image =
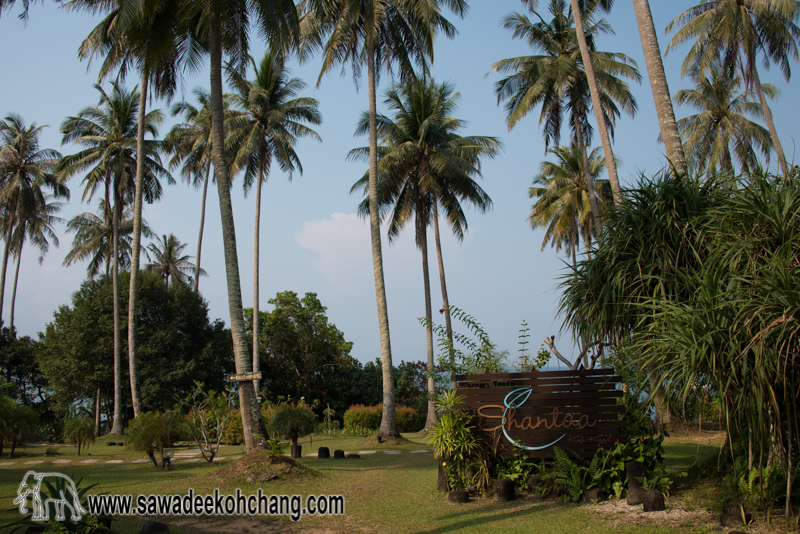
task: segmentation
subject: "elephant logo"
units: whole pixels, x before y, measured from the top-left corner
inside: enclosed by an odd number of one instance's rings
[[[52,502],[56,513],[55,521],[64,521],[64,510],[65,506],[71,510],[71,521],[80,521],[87,510],[81,506],[79,496],[74,482],[66,475],[59,473],[38,473],[34,471],[27,471],[18,489],[18,496],[12,503],[18,504],[20,513],[24,514],[28,512],[27,506],[27,496],[31,497],[33,512],[31,519],[35,521],[49,521],[49,506]],[[51,493],[59,492],[42,502],[43,493],[40,489],[43,481],[51,488],[55,488]],[[51,486],[47,483],[51,481],[55,483]]]

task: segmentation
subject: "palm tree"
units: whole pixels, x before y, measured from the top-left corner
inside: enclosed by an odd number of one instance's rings
[[[63,143],[74,142],[87,147],[75,154],[63,158],[58,166],[59,172],[66,178],[89,169],[84,179],[85,187],[82,200],[90,200],[100,185],[105,184],[105,206],[111,209],[113,233],[112,238],[112,283],[114,295],[115,375],[115,415],[111,433],[116,434],[122,433],[122,420],[121,345],[119,319],[119,289],[118,284],[119,262],[119,223],[124,206],[132,201],[134,197],[138,160],[136,134],[139,110],[139,91],[127,91],[115,83],[109,95],[98,85],[94,85],[101,95],[98,105],[84,109],[76,116],[67,118],[62,125]],[[165,177],[171,183],[175,182],[162,166],[158,152],[161,148],[161,141],[150,140],[144,144],[146,171],[143,181],[146,199],[150,203],[161,196],[161,187],[157,177]],[[153,137],[157,137],[157,126],[163,119],[163,114],[157,110],[145,115],[143,123]],[[132,245],[133,250],[138,246],[134,238]]]
[[[75,216],[67,223],[66,231],[75,233],[71,249],[64,258],[63,265],[68,266],[88,258],[90,259],[87,269],[87,278],[92,279],[102,273],[109,277],[113,252],[113,223],[111,210],[106,208],[105,203],[102,199],[98,205],[97,215],[86,212]],[[133,229],[133,205],[126,208],[121,217],[118,226],[118,256],[119,268],[127,271],[130,267],[131,236]],[[143,219],[142,224],[142,234],[151,239],[155,235]]]
[[[197,188],[202,183],[203,187],[200,223],[196,259],[196,269],[194,277],[194,292],[199,293],[199,274],[204,227],[206,200],[209,181],[213,179],[211,172],[213,157],[211,146],[211,136],[212,130],[210,106],[210,93],[200,88],[195,88],[193,92],[200,107],[186,101],[180,101],[173,106],[171,112],[173,116],[183,115],[184,122],[173,127],[165,138],[165,143],[174,154],[169,163],[170,170],[181,166],[181,178]],[[223,102],[225,121],[242,112],[228,109],[233,95],[225,95]]]
[[[679,134],[658,42],[648,0],[633,0],[633,3],[647,68],[662,137],[666,140],[665,145],[668,159],[671,165],[679,175],[684,175],[687,169],[686,158]]]
[[[351,62],[354,78],[359,79],[365,59],[367,66],[369,125],[369,183],[370,231],[383,372],[383,411],[379,436],[398,436],[395,418],[394,385],[392,375],[391,348],[378,216],[377,181],[377,132],[376,87],[379,70],[399,65],[402,80],[413,77],[412,60],[426,72],[428,59],[433,60],[433,40],[439,31],[452,38],[456,29],[441,15],[440,2],[436,0],[305,0],[301,2],[303,45],[306,54],[320,48],[325,56],[317,85],[319,86],[322,76],[339,64]],[[444,0],[444,4],[459,16],[463,16],[467,9],[467,0]]]
[[[800,7],[796,0],[702,0],[698,5],[684,11],[667,26],[667,31],[680,27],[667,48],[667,53],[688,40],[696,39],[683,64],[682,75],[697,69],[703,75],[722,52],[725,67],[731,75],[737,68],[741,70],[746,89],[754,86],[784,175],[790,172],[774,123],[757,67],[758,56],[763,53],[762,61],[767,67],[772,61],[778,64],[787,82],[790,77],[789,58],[799,59],[797,40],[800,36],[800,29],[794,22],[800,14]]]
[[[6,273],[9,255],[14,238],[14,231],[26,218],[31,217],[46,203],[42,187],[49,187],[56,198],[69,198],[69,190],[53,172],[61,154],[51,149],[39,149],[39,138],[44,127],[32,123],[28,128],[20,116],[12,114],[0,122],[0,206],[3,212],[4,223],[2,233],[5,243],[0,271],[0,324],[2,317]]]
[[[28,17],[28,10],[30,5],[36,3],[36,0],[22,0],[22,10],[18,16],[21,21],[26,22]],[[0,17],[3,11],[11,8],[15,4],[16,0],[0,0]]]
[[[553,147],[549,151],[556,157],[556,161],[545,161],[541,163],[539,172],[533,179],[533,185],[529,190],[529,197],[537,199],[528,218],[531,228],[545,228],[545,234],[541,247],[542,251],[548,242],[558,250],[567,245],[575,264],[576,252],[581,232],[587,249],[596,230],[592,224],[593,218],[583,164],[583,153],[574,141],[569,147]],[[588,157],[590,162],[589,175],[598,187],[593,191],[600,192],[596,201],[605,211],[611,192],[608,180],[598,180],[605,168],[605,162],[599,153],[600,148],[595,148]]]
[[[133,249],[129,293],[128,320],[128,335],[129,363],[133,409],[136,417],[142,410],[139,382],[136,335],[138,318],[137,309],[137,287],[141,230],[143,188],[148,166],[145,156],[145,134],[146,100],[149,90],[156,96],[171,98],[177,84],[178,64],[193,65],[197,63],[199,53],[195,46],[184,47],[180,41],[181,3],[168,1],[146,2],[139,0],[114,0],[110,2],[98,2],[94,0],[71,0],[64,5],[72,9],[84,9],[95,14],[100,11],[107,11],[105,18],[97,25],[83,42],[79,51],[79,57],[91,61],[96,56],[105,56],[104,61],[98,76],[98,83],[105,79],[112,71],[118,70],[117,79],[124,79],[128,70],[135,67],[141,75],[141,90],[139,96],[139,119],[136,138],[136,175],[134,189]]]
[[[202,47],[210,55],[210,105],[212,124],[212,152],[219,199],[231,328],[237,373],[251,372],[252,367],[245,331],[234,222],[230,191],[230,169],[225,151],[224,108],[222,85],[222,62],[223,50],[230,58],[230,67],[243,75],[248,55],[250,19],[253,15],[259,33],[270,45],[273,50],[287,49],[299,41],[299,23],[294,2],[290,0],[230,0],[226,2],[191,2],[183,4],[184,16],[181,24],[183,48]],[[245,443],[248,452],[255,450],[258,444],[255,435],[267,436],[260,413],[260,407],[252,382],[241,382],[238,387]]]
[[[16,261],[16,267],[12,293],[9,322],[11,332],[14,332],[14,313],[22,250],[26,241],[28,241],[39,250],[40,254],[38,260],[41,265],[52,241],[55,246],[59,247],[59,241],[53,227],[57,223],[64,221],[53,214],[61,211],[62,203],[53,201],[53,195],[47,195],[41,196],[37,195],[33,209],[22,214],[21,218],[18,219],[12,239],[12,252]]]
[[[290,181],[295,167],[302,175],[302,167],[294,147],[299,137],[311,137],[321,141],[318,133],[301,123],[321,124],[321,117],[316,99],[296,96],[306,85],[300,79],[290,78],[282,57],[267,51],[259,66],[252,61],[256,77],[252,82],[233,72],[231,77],[235,88],[234,101],[245,112],[230,121],[232,143],[240,147],[233,162],[233,169],[243,169],[245,196],[256,181],[256,201],[254,239],[254,292],[253,315],[253,372],[260,372],[259,341],[259,284],[261,187],[268,178],[272,161],[276,161],[281,169],[288,174]],[[257,395],[259,391],[259,380],[255,380],[254,385]]]
[[[772,144],[769,131],[747,117],[763,118],[762,107],[756,102],[749,101],[753,93],[748,91],[737,94],[741,84],[741,77],[731,76],[719,61],[713,63],[707,74],[701,75],[696,71],[692,73],[696,88],[680,90],[674,98],[679,105],[690,105],[701,112],[681,119],[677,123],[686,148],[697,170],[714,173],[720,168],[731,178],[734,173],[734,155],[741,171],[747,174],[760,167],[756,148],[768,160]],[[777,88],[771,84],[763,84],[763,92],[772,99],[778,94]]]
[[[533,22],[525,15],[514,13],[505,19],[504,26],[513,32],[515,38],[525,39],[533,50],[541,54],[507,59],[494,63],[492,70],[510,74],[495,84],[499,102],[506,99],[507,121],[510,129],[536,106],[542,104],[540,123],[544,123],[545,147],[549,147],[550,142],[559,145],[562,124],[565,111],[569,112],[569,120],[573,136],[584,155],[583,170],[590,168],[585,146],[591,142],[592,129],[587,117],[590,104],[594,107],[591,96],[590,83],[580,51],[576,24],[565,0],[551,0],[549,9],[553,19],[548,23],[534,11],[540,22]],[[623,110],[631,116],[637,111],[636,103],[626,83],[620,77],[641,81],[634,61],[624,54],[596,51],[593,35],[613,32],[604,19],[594,22],[593,13],[597,3],[586,6],[586,19],[583,25],[600,94],[600,109],[604,118],[601,130],[605,129],[613,136],[615,120]],[[591,180],[586,178],[596,228],[601,228],[601,223]]]
[[[147,269],[162,276],[166,285],[170,285],[170,278],[172,279],[172,283],[176,282],[183,283],[191,282],[191,274],[195,272],[195,266],[190,260],[191,256],[185,255],[181,255],[183,250],[187,245],[182,243],[170,232],[169,236],[163,235],[160,242],[152,243],[147,247],[152,254],[153,261],[146,266]],[[206,272],[201,269],[199,274],[206,276]]]
[[[427,325],[426,329],[429,377],[428,382],[428,412],[425,427],[430,428],[437,422],[434,401],[432,316],[427,247],[427,229],[440,202],[448,209],[448,215],[462,233],[467,222],[460,208],[459,199],[470,201],[484,210],[492,204],[487,194],[472,180],[472,176],[480,175],[480,156],[495,157],[501,146],[495,138],[478,136],[462,137],[456,133],[465,123],[450,116],[460,96],[449,83],[438,84],[432,79],[415,81],[392,88],[387,94],[386,104],[395,112],[393,119],[380,114],[377,118],[377,133],[384,145],[377,148],[380,155],[378,190],[379,210],[392,210],[388,232],[391,241],[414,215],[415,225],[415,240],[422,253],[422,262]],[[363,135],[369,131],[369,115],[364,113],[356,134]],[[369,180],[367,175],[357,182],[350,191],[361,188],[369,195]],[[365,147],[351,152],[351,156],[363,159],[369,156],[369,148]],[[369,203],[366,199],[359,207],[360,214],[369,215]]]

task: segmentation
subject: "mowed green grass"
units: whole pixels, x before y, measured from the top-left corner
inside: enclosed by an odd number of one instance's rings
[[[147,463],[132,464],[128,461],[142,457],[123,448],[103,445],[112,438],[103,438],[88,451],[100,464],[79,465],[73,448],[61,448],[65,453],[56,458],[73,458],[72,464],[58,465],[43,456],[45,447],[25,449],[15,465],[0,467],[0,525],[21,518],[12,502],[26,470],[62,472],[88,484],[98,484],[91,493],[132,494],[184,494],[191,488],[198,494],[212,493],[216,487],[223,493],[233,493],[237,487],[245,494],[256,493],[260,487],[265,494],[312,495],[343,495],[346,500],[346,514],[341,517],[303,517],[297,524],[284,517],[239,518],[235,528],[242,532],[278,531],[422,533],[471,532],[536,533],[548,534],[581,532],[590,533],[705,533],[708,529],[703,525],[614,526],[590,507],[524,497],[510,503],[499,503],[490,498],[477,498],[465,505],[450,504],[436,489],[437,467],[432,453],[410,454],[410,450],[429,448],[423,433],[405,435],[409,442],[379,446],[373,438],[306,438],[302,440],[304,454],[317,451],[319,445],[351,451],[378,450],[376,454],[350,460],[323,460],[304,458],[302,463],[313,470],[312,474],[292,480],[277,480],[259,484],[217,482],[214,473],[230,461],[210,466],[205,462],[174,463],[172,471],[164,472]],[[666,466],[670,472],[686,471],[695,461],[712,457],[719,443],[671,438],[666,443]],[[173,533],[222,532],[233,520],[229,518],[198,518],[192,523],[172,517],[162,517],[161,521],[170,524]],[[144,518],[115,518],[113,526],[115,533],[140,533]],[[694,488],[684,482],[670,500],[691,498]],[[221,455],[228,456],[244,452],[240,447],[223,447]],[[27,467],[20,462],[45,458],[45,463]],[[107,459],[124,459],[126,464],[103,464]],[[402,450],[400,455],[385,455],[381,449]]]

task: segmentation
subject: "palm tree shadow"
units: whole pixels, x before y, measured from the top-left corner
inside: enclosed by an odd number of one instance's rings
[[[438,534],[447,532],[458,531],[466,528],[483,527],[487,529],[491,529],[493,524],[497,522],[502,521],[512,516],[516,519],[526,516],[541,513],[546,513],[563,506],[557,503],[539,504],[541,503],[533,503],[527,508],[520,510],[514,506],[519,504],[519,499],[509,505],[515,507],[502,514],[483,515],[485,516],[477,518],[474,515],[475,507],[471,506],[464,507],[463,509],[448,515],[438,517],[437,520],[442,521],[456,519],[469,514],[469,517],[459,520],[455,522],[428,530],[416,531],[415,534]],[[499,504],[493,501],[489,501],[481,505],[484,512],[488,512],[492,506],[497,507]]]

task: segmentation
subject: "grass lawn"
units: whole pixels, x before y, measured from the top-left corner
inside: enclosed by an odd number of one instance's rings
[[[411,454],[410,450],[429,449],[423,433],[404,435],[410,441],[397,445],[378,445],[374,438],[303,438],[303,454],[315,453],[320,445],[349,451],[378,450],[375,455],[362,455],[360,459],[336,460],[303,459],[301,463],[311,469],[309,474],[261,483],[247,483],[241,478],[223,478],[223,474],[231,471],[232,459],[210,466],[204,461],[190,463],[174,462],[171,472],[158,471],[149,463],[130,463],[141,456],[125,449],[106,445],[113,438],[103,437],[79,459],[73,447],[61,447],[58,457],[44,457],[45,447],[26,447],[13,460],[0,459],[0,515],[0,525],[21,518],[11,503],[26,470],[62,472],[88,484],[97,484],[92,493],[131,494],[185,494],[191,487],[196,494],[235,492],[237,486],[245,494],[255,494],[260,487],[265,494],[312,495],[344,495],[346,502],[346,515],[337,517],[304,517],[295,524],[285,517],[239,517],[159,518],[177,533],[208,532],[351,532],[436,533],[456,532],[551,533],[701,533],[713,531],[719,513],[706,510],[721,507],[721,493],[712,484],[696,480],[679,482],[667,503],[668,511],[652,514],[633,512],[623,501],[596,505],[563,504],[525,496],[511,503],[498,503],[489,498],[476,498],[469,504],[450,504],[436,489],[437,468],[432,453]],[[718,433],[700,437],[673,437],[666,441],[666,466],[670,472],[686,471],[696,461],[713,457],[719,442]],[[117,516],[113,524],[114,533],[139,533],[145,519]],[[219,455],[227,457],[243,453],[243,447],[223,447]],[[71,459],[70,464],[53,464],[52,459]],[[385,454],[382,449],[402,450],[400,454]],[[100,461],[93,464],[77,463],[88,458]],[[46,460],[41,464],[23,465],[34,460]],[[107,464],[108,460],[123,460],[123,463]],[[9,461],[17,461],[12,465],[2,465]]]

